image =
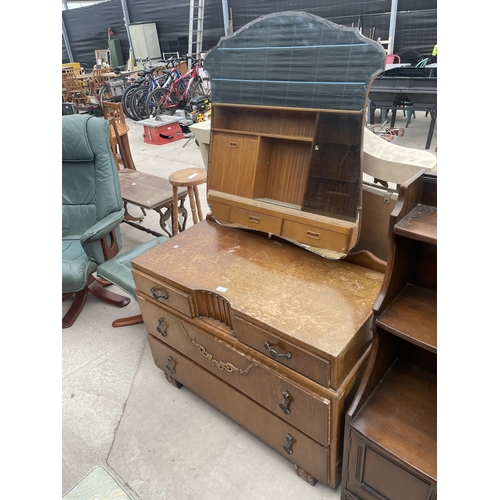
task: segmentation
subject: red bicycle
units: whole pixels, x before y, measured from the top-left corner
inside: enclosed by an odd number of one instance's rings
[[[181,60],[187,61],[192,60],[191,69],[182,75],[177,66],[172,71],[171,75],[172,81],[167,87],[157,88],[150,93],[146,101],[145,107],[150,117],[155,117],[160,114],[166,114],[173,115],[177,109],[187,110],[191,113],[192,101],[198,101],[198,98],[209,98],[210,90],[208,79],[203,71],[203,60],[188,56]]]

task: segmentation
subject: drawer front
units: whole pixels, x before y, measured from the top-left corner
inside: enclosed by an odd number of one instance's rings
[[[286,377],[278,374],[265,364],[243,352],[243,346],[238,349],[165,311],[139,295],[138,300],[148,332],[195,362],[203,368],[242,392],[288,423],[292,425],[324,446],[328,446],[330,439],[330,420],[331,404],[329,400],[318,395]]]
[[[347,252],[350,239],[350,230],[346,233],[341,233],[291,221],[284,220],[281,236],[315,247],[334,249],[339,252]]]
[[[209,203],[211,210],[211,212],[214,217],[219,223],[224,224],[229,223],[230,216],[229,218],[230,210],[231,206],[220,202],[209,199]]]
[[[136,290],[141,292],[161,304],[167,305],[173,309],[189,317],[193,317],[194,316],[193,312],[194,310],[191,298],[189,294],[172,287],[143,274],[139,271],[132,269],[132,273],[136,286]]]
[[[230,216],[230,222],[241,224],[242,226],[266,232],[270,232],[274,234],[280,234],[283,220],[280,218],[236,207],[231,207]]]
[[[328,388],[330,381],[330,364],[328,360],[321,358],[279,338],[266,331],[261,329],[237,316],[234,317],[234,336],[243,343],[262,353],[301,374]]]
[[[329,450],[282,420],[223,381],[204,370],[184,356],[149,334],[148,339],[156,366],[161,369],[168,375],[187,387],[206,401],[273,448],[283,456],[310,474],[323,484],[328,484],[328,458]],[[289,451],[284,450],[285,445]]]

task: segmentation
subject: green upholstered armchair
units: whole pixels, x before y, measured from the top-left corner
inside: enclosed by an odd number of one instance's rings
[[[62,286],[63,300],[74,296],[73,303],[63,318],[63,328],[70,327],[79,315],[85,303],[89,291],[98,298],[110,304],[122,307],[130,303],[130,298],[121,296],[108,291],[92,275],[100,264],[114,257],[121,247],[119,225],[125,215],[117,170],[110,144],[109,123],[104,119],[87,115],[69,115],[62,117]]]

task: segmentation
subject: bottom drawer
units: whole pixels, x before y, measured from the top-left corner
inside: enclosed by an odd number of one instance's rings
[[[277,417],[221,380],[209,373],[187,358],[154,337],[148,333],[148,339],[156,366],[192,391],[273,448],[286,458],[324,484],[328,484],[328,457],[329,449],[322,446]],[[284,449],[284,445],[288,447],[289,453]]]

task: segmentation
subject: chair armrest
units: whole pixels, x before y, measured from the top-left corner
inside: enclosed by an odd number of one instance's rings
[[[103,219],[87,230],[83,233],[80,240],[83,247],[87,244],[100,240],[120,224],[124,217],[125,211],[123,208],[120,211],[111,213]]]

